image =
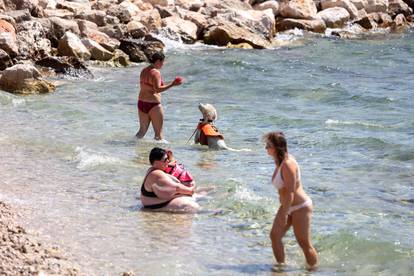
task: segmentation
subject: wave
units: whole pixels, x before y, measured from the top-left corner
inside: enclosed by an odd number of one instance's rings
[[[82,170],[87,169],[89,169],[97,167],[104,165],[118,164],[122,162],[121,161],[120,159],[103,154],[95,152],[91,151],[93,150],[88,150],[81,147],[76,147],[74,156],[72,159],[73,162],[78,163],[77,168]]]
[[[331,119],[329,119],[325,121],[326,126],[327,125],[335,125],[354,126],[360,126],[372,128],[385,128],[385,126],[378,124],[366,122],[358,121],[343,121]]]
[[[0,91],[0,104],[7,105],[11,104],[14,107],[24,106],[26,103],[26,99],[20,97],[9,93]]]

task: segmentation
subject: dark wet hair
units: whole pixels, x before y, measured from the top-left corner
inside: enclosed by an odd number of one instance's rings
[[[149,58],[149,62],[152,64],[153,64],[157,61],[159,60],[162,61],[165,59],[165,55],[161,52],[157,52],[155,53]]]
[[[267,144],[276,149],[276,161],[279,166],[281,163],[285,158],[288,152],[287,146],[287,142],[285,136],[283,132],[272,132],[265,134],[263,137],[263,139]]]
[[[156,147],[154,147],[151,151],[149,155],[149,160],[151,165],[153,165],[154,161],[159,161],[163,159],[166,155],[166,151],[164,149]]]

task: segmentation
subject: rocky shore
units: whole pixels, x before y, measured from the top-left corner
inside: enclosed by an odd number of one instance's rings
[[[412,25],[414,0],[223,0],[0,0],[0,72],[0,89],[14,93],[45,93],[54,91],[56,86],[41,77],[59,74],[92,77],[84,62],[92,59],[113,66],[128,66],[131,62],[145,62],[154,52],[162,50],[165,46],[157,37],[161,36],[189,44],[199,41],[208,44],[238,48],[270,48],[274,46],[274,38],[277,33],[297,28],[316,33],[325,33],[327,29],[332,30],[329,34],[347,38],[353,36],[343,28],[355,25],[361,34],[382,28],[398,32]]]
[[[57,247],[49,247],[43,244],[37,238],[30,234],[22,227],[16,223],[16,214],[9,206],[0,201],[0,275],[10,276],[21,275],[80,275],[80,271],[78,267],[67,260],[63,253],[59,251]]]

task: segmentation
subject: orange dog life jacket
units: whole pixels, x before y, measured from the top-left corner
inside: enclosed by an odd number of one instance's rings
[[[197,127],[200,131],[200,135],[199,140],[198,142],[202,145],[208,145],[208,143],[207,139],[209,136],[212,137],[219,137],[220,139],[224,139],[224,137],[218,130],[215,126],[209,123],[204,123],[200,122]]]

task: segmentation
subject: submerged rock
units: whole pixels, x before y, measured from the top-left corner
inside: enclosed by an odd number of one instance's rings
[[[55,90],[55,86],[51,83],[45,80],[41,79],[41,75],[39,71],[33,66],[28,64],[17,64],[3,71],[0,81],[0,88],[11,93],[32,94],[53,92]]]
[[[65,74],[77,77],[81,77],[94,78],[92,73],[81,60],[75,57],[59,57],[47,56],[35,62],[35,65],[45,67],[52,69],[56,73]]]

